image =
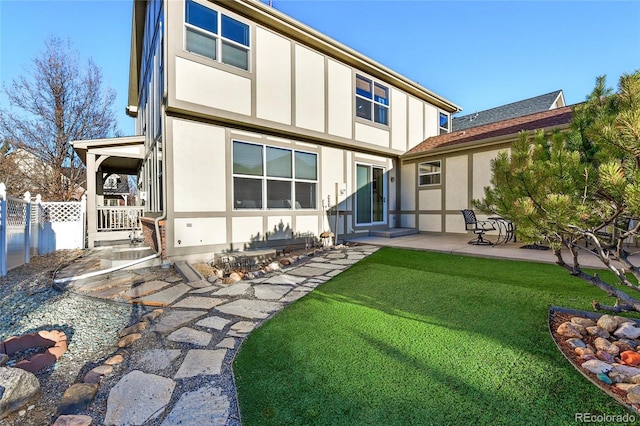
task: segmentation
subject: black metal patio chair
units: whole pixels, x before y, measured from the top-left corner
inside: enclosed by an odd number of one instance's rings
[[[465,231],[472,231],[477,237],[468,242],[468,244],[481,245],[494,245],[490,240],[484,238],[484,235],[487,231],[496,230],[494,223],[491,221],[481,221],[477,220],[476,216],[473,210],[465,209],[460,211],[463,215],[465,223]]]

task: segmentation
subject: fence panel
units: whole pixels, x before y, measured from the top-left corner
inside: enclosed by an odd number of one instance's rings
[[[24,200],[12,197],[6,197],[6,218],[3,218],[3,222],[6,228],[6,266],[8,270],[22,265],[26,263],[25,256],[25,250],[28,244],[26,240],[27,236],[26,230],[26,226],[28,202]]]
[[[7,196],[5,183],[0,183],[0,276],[6,275],[8,270],[28,263],[32,255],[43,255],[59,249],[70,249],[85,248],[85,238],[86,196],[79,202],[54,202],[42,203],[39,195],[32,201],[29,192],[25,194],[24,199]]]
[[[43,202],[42,206],[46,216],[50,228],[45,230],[47,243],[53,246],[55,250],[84,248],[85,234],[85,214],[83,202]],[[54,241],[51,241],[52,237]]]

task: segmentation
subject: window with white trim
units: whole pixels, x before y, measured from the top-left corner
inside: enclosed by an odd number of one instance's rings
[[[233,181],[234,209],[277,209],[300,210],[317,208],[317,183],[318,167],[317,154],[284,148],[275,147],[238,141],[233,141]]]
[[[356,75],[355,102],[357,117],[385,125],[389,125],[389,90],[386,86],[360,75]]]
[[[185,50],[244,70],[249,70],[250,33],[249,25],[193,1],[187,0],[185,12]]]
[[[439,114],[439,134],[445,134],[450,132],[449,125],[449,115],[445,113],[441,112]]]
[[[440,159],[436,161],[432,161],[420,163],[418,165],[418,180],[419,186],[438,185],[441,183],[441,164]]]

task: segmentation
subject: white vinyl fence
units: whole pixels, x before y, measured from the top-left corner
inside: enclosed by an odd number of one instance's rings
[[[4,183],[0,183],[0,276],[5,276],[8,270],[29,262],[30,256],[47,254],[59,249],[68,249],[85,248],[85,232],[86,198],[78,202],[42,202],[39,194],[33,201],[28,191],[22,199],[9,196]]]

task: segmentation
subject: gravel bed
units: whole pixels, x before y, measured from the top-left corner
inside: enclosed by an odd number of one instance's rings
[[[46,329],[55,329],[64,331],[68,337],[69,349],[58,362],[36,374],[42,389],[41,397],[24,411],[12,414],[2,420],[2,425],[49,425],[54,419],[55,412],[64,392],[71,384],[82,381],[85,373],[99,364],[115,352],[118,333],[132,321],[137,321],[139,314],[134,306],[112,303],[84,297],[69,293],[61,293],[52,288],[53,273],[80,255],[82,251],[58,251],[49,255],[34,257],[29,264],[10,270],[7,276],[0,279],[0,339]],[[11,357],[9,366],[23,358],[31,357],[43,349],[26,351]],[[93,400],[94,405],[103,406],[100,400]]]

